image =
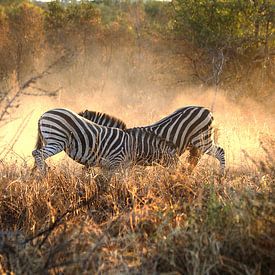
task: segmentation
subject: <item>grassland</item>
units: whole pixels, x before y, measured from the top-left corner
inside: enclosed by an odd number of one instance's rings
[[[275,266],[275,215],[275,139],[271,137],[258,141],[262,134],[274,134],[275,97],[274,92],[274,46],[271,1],[232,1],[223,5],[225,1],[155,1],[137,2],[95,1],[63,5],[58,2],[37,6],[22,0],[6,1],[0,3],[0,243],[0,273],[13,274],[215,274],[274,274]],[[87,174],[78,166],[65,163],[55,164],[45,179],[31,173],[29,160],[37,134],[37,122],[42,113],[53,107],[69,108],[77,112],[88,109],[106,112],[125,120],[127,127],[150,124],[185,105],[201,105],[213,109],[218,131],[219,143],[226,151],[228,170],[223,178],[217,174],[215,161],[203,159],[191,175],[185,172],[185,161],[175,169],[136,167],[132,170],[115,174],[109,182],[103,176]],[[6,161],[9,152],[18,157],[18,161]],[[216,9],[208,8],[208,2]]]
[[[242,167],[229,169],[225,177],[219,177],[214,170],[205,163],[200,165],[191,175],[184,173],[183,166],[171,170],[160,167],[145,168],[137,167],[126,173],[116,173],[108,183],[103,177],[89,175],[77,167],[62,164],[52,169],[45,179],[40,179],[35,175],[31,175],[31,169],[17,164],[0,164],[0,226],[0,273],[28,274],[75,274],[79,273],[98,274],[232,274],[274,274],[275,246],[274,217],[274,188],[275,175],[274,140],[270,138],[261,144],[266,156],[261,160],[250,159],[251,165],[249,169]]]

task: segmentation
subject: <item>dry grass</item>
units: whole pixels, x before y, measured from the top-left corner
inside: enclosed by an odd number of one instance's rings
[[[116,174],[108,184],[102,177],[94,178],[83,173],[76,167],[61,166],[50,172],[46,179],[40,180],[31,175],[29,168],[14,164],[0,166],[1,179],[0,206],[0,272],[20,274],[25,273],[59,273],[74,274],[86,272],[90,274],[111,274],[115,273],[130,274],[157,274],[161,273],[180,274],[272,274],[274,270],[275,251],[274,212],[274,191],[275,165],[273,148],[274,140],[263,140],[262,145],[266,150],[266,158],[255,162],[256,169],[237,168],[228,172],[225,178],[220,178],[208,167],[201,167],[195,171],[193,175],[186,175],[181,168],[171,171],[158,167],[147,169],[137,168],[124,174]]]

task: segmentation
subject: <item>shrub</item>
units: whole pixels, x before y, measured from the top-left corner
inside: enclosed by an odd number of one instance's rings
[[[222,52],[227,63],[223,79],[226,84],[235,84],[237,79],[247,83],[247,90],[258,97],[264,89],[270,89],[270,85],[272,81],[270,77],[275,53],[275,45],[274,40],[271,35],[274,30],[272,23],[274,13],[271,1],[221,1],[211,1],[205,0],[197,1],[193,0],[189,1],[177,0],[175,3],[175,11],[174,28],[176,35],[182,37],[196,48],[200,49],[202,53],[188,56],[196,63],[195,66],[202,81],[210,78],[212,74],[212,64],[213,58],[217,53]],[[210,82],[210,84],[215,83],[215,77]],[[198,70],[204,66],[206,69],[200,71]],[[261,79],[254,80],[261,74]]]

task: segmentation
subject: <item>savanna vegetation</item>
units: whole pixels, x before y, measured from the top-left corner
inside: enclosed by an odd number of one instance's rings
[[[275,265],[275,234],[274,230],[275,214],[275,139],[270,124],[260,129],[270,129],[263,133],[255,129],[246,134],[255,136],[261,156],[257,157],[239,145],[240,154],[244,155],[244,161],[230,167],[223,178],[216,174],[216,166],[206,159],[190,174],[185,172],[185,155],[176,170],[157,166],[149,168],[139,167],[116,174],[107,182],[102,175],[85,173],[79,166],[64,162],[55,165],[44,179],[31,172],[31,164],[21,156],[13,162],[6,161],[29,119],[25,119],[18,129],[14,129],[14,139],[7,141],[10,147],[0,147],[0,272],[20,274],[60,273],[71,274],[85,273],[112,274],[274,274]],[[130,112],[135,117],[146,116],[152,108],[148,103],[156,102],[159,109],[191,86],[210,107],[207,88],[214,88],[215,96],[222,93],[232,106],[240,104],[244,99],[258,103],[266,113],[257,114],[246,108],[244,112],[251,114],[245,124],[260,125],[265,114],[274,115],[274,61],[275,51],[274,28],[274,3],[265,0],[251,1],[189,1],[177,0],[170,2],[146,1],[100,1],[33,3],[20,0],[0,0],[0,140],[5,136],[2,129],[19,115],[23,108],[29,111],[35,98],[51,98],[65,107],[78,99],[82,109],[94,108],[86,103],[104,101],[112,114],[115,103],[125,107],[123,120]],[[217,106],[217,118],[225,117],[223,131],[228,129],[234,109]],[[226,151],[228,157],[239,138],[234,136],[244,125],[234,125],[228,135],[229,142]],[[24,106],[24,98],[30,98],[31,104]],[[155,119],[161,112],[151,115]]]

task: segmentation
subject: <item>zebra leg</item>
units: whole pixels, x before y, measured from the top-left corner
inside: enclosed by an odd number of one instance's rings
[[[189,150],[188,164],[189,162],[188,171],[189,173],[192,172],[197,165],[201,157],[202,153],[200,149],[194,146],[191,146]]]
[[[35,165],[33,169],[35,169],[37,166],[39,169],[42,173],[46,173],[48,165],[47,167],[47,164],[45,162],[46,159],[64,150],[64,148],[58,144],[49,144],[47,145],[42,147],[41,149],[37,149],[32,152],[32,154],[35,160]]]
[[[219,147],[220,146],[215,145],[212,132],[213,131],[212,127],[205,132],[192,138],[191,145],[193,147],[195,147],[200,150],[201,153],[205,153],[214,157],[218,159],[220,163],[220,166],[221,174],[224,174],[225,166],[225,154],[223,148]]]
[[[210,148],[207,149],[203,152],[214,157],[218,159],[220,163],[220,170],[222,175],[224,175],[225,169],[225,154],[224,149],[214,144],[212,144]]]

